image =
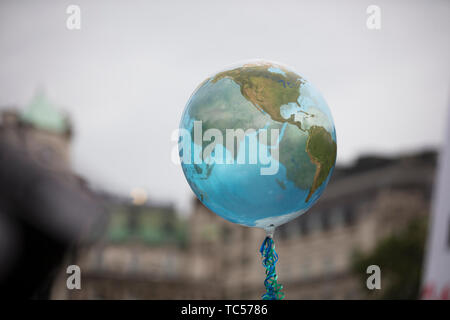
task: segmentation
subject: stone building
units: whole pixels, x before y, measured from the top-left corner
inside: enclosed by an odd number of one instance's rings
[[[188,265],[189,258],[186,235],[187,229],[186,221],[178,216],[171,204],[142,203],[138,205],[133,204],[131,199],[102,194],[97,195],[102,198],[108,214],[100,233],[90,242],[83,242],[67,260],[64,265],[76,264],[82,269],[82,290],[67,290],[66,285],[67,276],[63,270],[54,282],[52,299],[158,299],[221,298],[215,291],[215,283],[197,282],[190,277]]]
[[[366,252],[373,248],[379,240],[405,227],[413,218],[428,215],[435,168],[435,153],[430,152],[395,158],[368,157],[359,159],[355,165],[347,168],[337,168],[324,194],[309,212],[275,230],[275,243],[280,258],[277,267],[280,282],[284,286],[288,299],[353,299],[364,298],[366,293],[361,291],[361,285],[350,271],[352,256],[356,250]],[[191,267],[197,279],[206,278],[222,285],[222,298],[258,299],[264,291],[262,284],[264,276],[258,249],[265,235],[261,230],[233,225],[218,217],[198,203],[191,219]]]
[[[82,243],[67,259],[67,264],[78,263],[83,271],[82,290],[69,292],[64,285],[67,276],[63,270],[54,284],[52,297],[62,299],[103,299],[182,299],[186,298],[199,299],[258,299],[264,291],[263,285],[264,271],[258,250],[265,235],[262,230],[232,224],[212,213],[196,200],[192,214],[187,221],[180,219],[170,205],[153,203],[136,206],[128,199],[99,194],[110,214],[102,234],[97,235],[97,242]],[[280,260],[277,265],[279,280],[284,286],[288,299],[356,299],[365,297],[360,284],[350,271],[351,258],[356,250],[369,251],[383,238],[403,228],[412,218],[428,215],[435,168],[435,152],[425,152],[416,154],[391,158],[375,157],[360,158],[353,166],[337,167],[324,194],[309,212],[278,228],[274,234]],[[71,175],[70,162],[71,124],[68,117],[42,94],[38,94],[22,111],[8,109],[1,112],[0,137],[24,149],[28,156],[47,168]]]
[[[360,292],[361,284],[350,273],[351,259],[356,250],[366,252],[370,250],[382,239],[391,234],[401,230],[414,218],[429,215],[430,197],[434,179],[435,153],[423,153],[394,159],[372,158],[362,158],[351,168],[338,170],[323,197],[310,212],[280,228],[278,233],[280,262],[279,264],[280,280],[284,282],[290,297],[299,299],[316,298],[327,299],[331,298],[348,299],[363,298],[367,292]]]
[[[69,173],[71,170],[71,164],[70,147],[72,135],[72,127],[68,116],[61,111],[59,107],[54,104],[42,93],[38,93],[33,99],[23,110],[13,109],[4,109],[1,113],[0,136],[6,141],[25,150],[29,156],[48,169]]]
[[[359,282],[350,271],[351,258],[356,250],[366,252],[374,247],[380,239],[399,230],[415,217],[428,215],[431,190],[434,178],[435,155],[432,151],[394,158],[370,157],[360,158],[352,167],[337,168],[324,194],[308,213],[278,228],[275,233],[275,242],[280,259],[277,265],[279,280],[284,286],[288,299],[356,299],[366,297]],[[264,275],[259,248],[266,234],[261,230],[232,224],[212,213],[196,200],[193,211],[188,221],[166,229],[161,219],[174,223],[176,216],[160,206],[144,206],[147,222],[135,221],[153,241],[146,240],[137,232],[124,232],[113,223],[109,224],[107,234],[129,234],[117,242],[111,237],[78,251],[78,261],[83,270],[84,289],[58,296],[67,298],[150,299],[259,299],[264,290],[263,283]],[[129,206],[122,218],[113,217],[111,221],[119,221],[129,229],[133,208]],[[179,242],[171,240],[181,230],[187,231]]]

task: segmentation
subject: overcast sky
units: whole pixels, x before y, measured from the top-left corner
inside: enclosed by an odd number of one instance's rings
[[[196,86],[208,76],[227,65],[243,60],[259,58],[278,61],[290,66],[310,81],[322,92],[334,116],[338,142],[338,163],[349,163],[361,154],[374,153],[392,154],[439,146],[444,132],[444,121],[448,103],[450,83],[450,1],[279,1],[99,1],[12,1],[0,2],[0,108],[12,105],[22,107],[31,100],[37,88],[44,88],[49,98],[69,112],[74,123],[73,164],[75,170],[103,189],[127,195],[133,187],[144,187],[154,201],[175,201],[180,209],[186,209],[193,194],[185,181],[181,168],[171,162],[171,134],[178,126],[185,103]],[[71,3],[81,7],[81,30],[67,30],[66,25],[66,9]],[[373,3],[381,8],[381,30],[368,30],[366,8]]]

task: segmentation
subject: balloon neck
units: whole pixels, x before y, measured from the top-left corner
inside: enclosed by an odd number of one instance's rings
[[[275,226],[273,225],[271,225],[265,228],[266,234],[266,236],[270,238],[273,238],[274,230],[275,232]]]

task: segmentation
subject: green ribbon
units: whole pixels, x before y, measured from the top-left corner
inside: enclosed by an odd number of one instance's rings
[[[266,270],[266,277],[264,283],[267,292],[262,295],[262,300],[281,300],[286,296],[281,291],[283,288],[283,286],[277,282],[278,278],[275,267],[276,263],[278,260],[278,256],[275,250],[275,245],[273,239],[270,237],[266,237],[264,240],[260,249],[260,252],[263,258],[262,264]]]

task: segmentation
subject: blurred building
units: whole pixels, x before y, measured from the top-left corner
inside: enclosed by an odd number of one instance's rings
[[[54,285],[52,298],[57,299],[161,299],[202,297],[196,295],[194,288],[202,285],[192,281],[188,267],[187,232],[186,221],[178,216],[171,204],[142,203],[137,206],[131,199],[102,194],[101,196],[109,213],[103,233],[99,235],[97,241],[90,243],[85,243],[77,248],[75,255],[70,257],[66,265],[75,264],[79,265],[82,271],[82,290],[67,290],[65,280],[67,276],[63,270]],[[209,290],[200,290],[210,295],[214,284],[207,284]]]
[[[125,203],[130,200],[109,199],[111,216],[101,241],[80,249],[75,260],[82,269],[82,290],[69,291],[62,288],[54,298],[161,299],[237,299],[259,299],[264,290],[263,284],[264,274],[259,249],[265,235],[262,230],[232,224],[212,213],[196,200],[193,212],[187,223],[179,218],[170,206],[160,205],[150,205],[136,206]],[[277,265],[279,280],[284,286],[288,299],[356,299],[366,297],[367,292],[361,291],[360,280],[353,276],[350,267],[352,256],[356,250],[366,252],[372,249],[380,239],[399,230],[415,217],[428,215],[431,191],[433,183],[436,157],[433,151],[394,158],[370,157],[360,158],[353,166],[337,168],[324,194],[308,213],[278,228],[275,233],[275,240],[280,259]]]
[[[227,298],[258,299],[264,291],[263,280],[265,276],[258,250],[265,235],[262,230],[232,224],[212,213],[196,200],[192,214],[187,221],[179,217],[170,204],[134,203],[129,198],[121,198],[97,192],[109,214],[104,224],[103,233],[90,238],[98,241],[82,243],[68,258],[65,265],[78,264],[82,270],[82,290],[66,290],[65,267],[54,284],[52,298],[87,299],[208,299]],[[352,167],[337,167],[324,194],[308,213],[278,228],[275,233],[275,240],[280,259],[277,265],[279,279],[290,299],[315,299],[364,298],[366,293],[361,290],[360,280],[354,277],[349,269],[355,250],[368,252],[383,238],[399,230],[415,217],[427,215],[430,207],[430,196],[433,183],[436,157],[432,151],[394,158],[372,157],[360,158]],[[27,156],[48,169],[73,176],[70,167],[70,148],[72,128],[69,118],[41,92],[23,110],[9,109],[1,112],[0,137],[25,151]]]
[[[19,147],[27,152],[27,155],[48,169],[56,170],[66,172],[70,172],[70,146],[72,135],[72,127],[69,117],[61,111],[59,107],[51,102],[41,91],[33,99],[25,108],[21,110],[14,108],[7,109],[1,112],[0,133],[1,137],[7,142]]]
[[[354,299],[365,298],[368,291],[361,291],[360,279],[354,277],[350,269],[352,257],[356,250],[366,252],[370,250],[383,238],[403,228],[415,217],[427,216],[429,211],[431,190],[433,185],[436,156],[434,152],[423,153],[396,158],[367,157],[359,159],[353,166],[346,168],[337,168],[323,196],[311,210],[302,216],[278,228],[275,232],[275,243],[280,258],[277,267],[279,282],[283,284],[288,299]],[[223,298],[257,299],[264,291],[262,284],[264,275],[258,250],[265,234],[260,230],[238,226],[227,222],[213,214],[198,202],[191,220],[191,241],[190,266],[196,279],[206,279],[221,285]]]

